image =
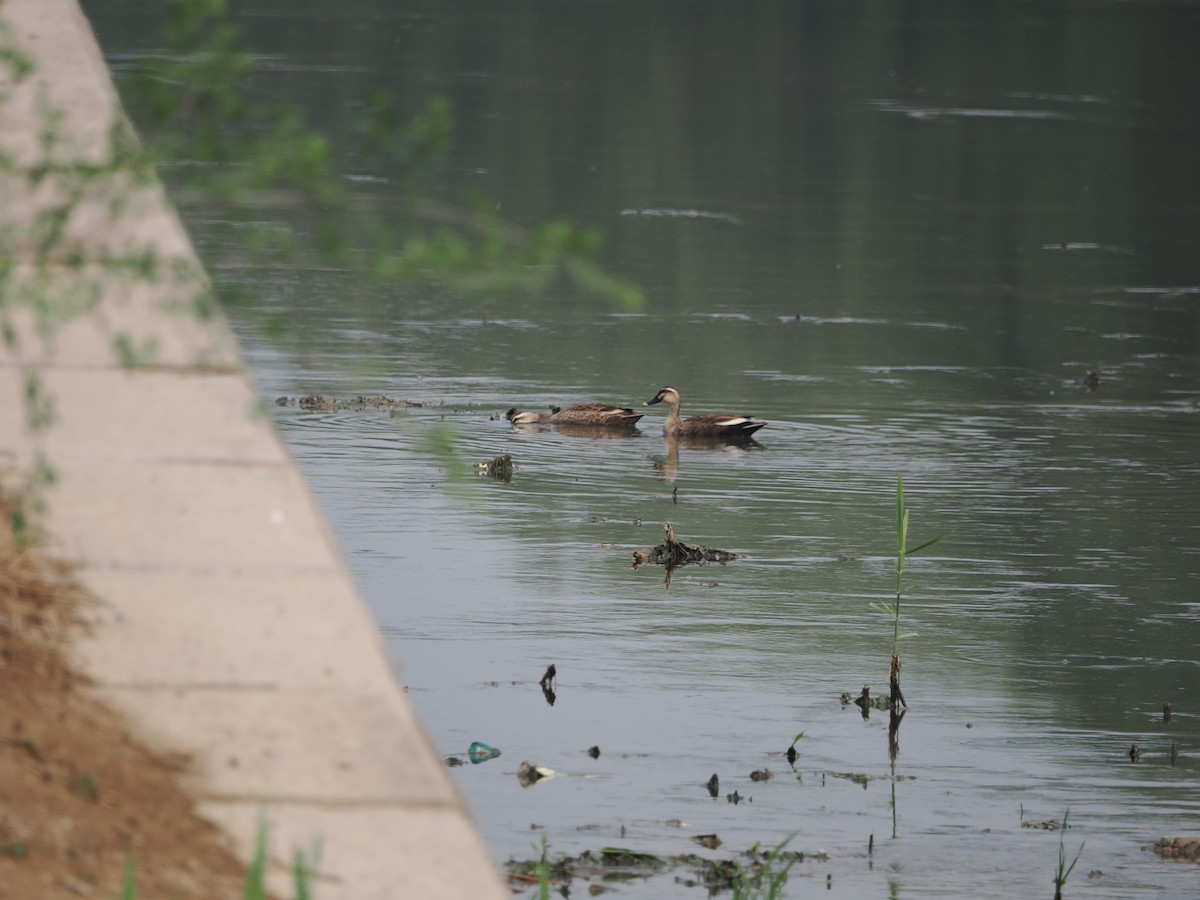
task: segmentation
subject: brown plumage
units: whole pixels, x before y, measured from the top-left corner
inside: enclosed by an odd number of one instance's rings
[[[667,403],[670,411],[663,425],[663,434],[672,437],[699,437],[722,438],[728,440],[751,440],[755,432],[766,425],[766,422],[755,421],[746,416],[714,415],[699,415],[681,419],[679,414],[680,400],[679,392],[672,386],[662,388],[651,400],[645,402],[642,406],[649,406],[661,402]]]
[[[644,414],[635,412],[632,409],[597,403],[588,403],[562,409],[558,407],[550,407],[551,413],[543,413],[531,411],[519,411],[513,407],[506,414],[506,418],[514,425],[573,425],[599,427],[618,429],[632,429]]]

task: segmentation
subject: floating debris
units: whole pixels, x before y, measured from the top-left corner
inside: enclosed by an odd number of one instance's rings
[[[847,773],[829,772],[832,777],[844,779],[861,786],[865,791],[870,781],[884,776],[874,776],[863,773]]]
[[[765,851],[757,846],[739,855],[745,860],[710,858],[693,853],[664,857],[617,848],[609,848],[599,851],[588,850],[575,857],[559,853],[550,860],[543,857],[522,861],[510,859],[505,868],[509,879],[521,888],[538,884],[546,874],[545,865],[550,864],[549,876],[555,888],[555,895],[597,894],[606,891],[605,886],[613,883],[641,881],[671,868],[683,867],[691,871],[692,877],[677,875],[674,883],[687,887],[707,888],[706,895],[711,896],[741,888],[762,886],[770,865],[777,864],[778,869],[786,870],[797,864],[826,861],[830,857],[821,850],[807,858],[805,853],[781,850]],[[576,881],[585,882],[578,891],[567,889]],[[698,843],[710,836],[699,836],[693,839]]]
[[[1022,828],[1052,831],[1060,830],[1061,825],[1059,821],[1054,819],[1040,820],[1021,821]]]
[[[359,396],[345,401],[316,394],[297,398],[281,396],[274,401],[277,406],[295,406],[307,411],[324,412],[378,410],[391,410],[423,407],[423,403],[404,400],[396,400],[381,394],[373,397]]]
[[[871,684],[864,684],[859,697],[854,697],[848,692],[843,692],[840,699],[843,706],[853,703],[862,710],[865,719],[870,709],[888,709],[890,705],[888,697],[871,697]]]
[[[665,537],[663,543],[653,547],[633,551],[633,568],[637,569],[652,562],[667,567],[668,573],[665,585],[669,587],[672,572],[677,567],[690,564],[702,564],[708,562],[716,562],[723,565],[730,561],[743,558],[743,554],[700,546],[688,545],[677,540],[670,523],[665,523],[664,528]]]
[[[548,666],[539,682],[545,701],[551,706],[555,705],[556,697],[555,685],[556,679],[556,667],[553,663]]]
[[[1166,859],[1178,859],[1194,861],[1200,861],[1200,838],[1190,836],[1186,837],[1164,838],[1155,842],[1152,848],[1155,853]]]
[[[484,743],[476,741],[471,744],[468,750],[468,757],[473,764],[477,764],[501,756],[501,751]]]
[[[522,761],[518,769],[517,778],[521,786],[526,788],[545,780],[552,778],[560,773],[545,767],[536,766],[528,761]]]
[[[506,483],[510,483],[516,468],[511,455],[506,453],[491,460],[477,464],[478,475],[489,477]]]

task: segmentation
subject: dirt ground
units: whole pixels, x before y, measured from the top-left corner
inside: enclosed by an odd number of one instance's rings
[[[178,784],[188,760],[167,758],[138,743],[118,716],[96,698],[86,678],[68,668],[63,649],[77,623],[74,611],[87,600],[64,568],[34,552],[17,550],[8,526],[8,511],[0,500],[0,880],[0,899],[27,900],[89,896],[114,900],[121,898],[127,860],[134,859],[138,898],[242,898],[246,873],[216,828],[195,814],[193,802]]]

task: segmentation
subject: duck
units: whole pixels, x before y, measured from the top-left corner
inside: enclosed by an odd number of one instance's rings
[[[645,407],[662,402],[668,403],[670,411],[663,425],[664,436],[683,438],[702,437],[732,440],[751,441],[755,432],[765,426],[766,422],[756,421],[747,416],[715,415],[698,415],[680,419],[680,395],[676,388],[666,385],[651,399],[642,403]]]
[[[551,413],[544,413],[532,411],[518,411],[515,407],[508,410],[505,417],[515,426],[524,425],[570,425],[600,427],[619,429],[632,429],[644,415],[628,408],[598,403],[588,403],[565,408],[550,406]]]

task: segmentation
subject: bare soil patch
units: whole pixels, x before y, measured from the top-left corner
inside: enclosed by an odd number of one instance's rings
[[[73,629],[80,627],[75,612],[87,598],[62,567],[37,552],[18,548],[8,527],[8,510],[0,499],[0,743],[0,895],[15,898],[120,898],[127,860],[135,860],[138,898],[241,898],[247,872],[216,827],[196,814],[194,802],[178,784],[188,760],[158,754],[139,742],[119,716],[100,701],[84,676],[70,668],[65,649]]]

